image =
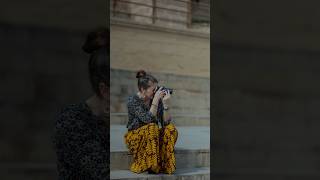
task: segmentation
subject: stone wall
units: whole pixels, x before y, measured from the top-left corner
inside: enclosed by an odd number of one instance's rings
[[[181,33],[172,33],[140,27],[113,25],[111,27],[111,65],[112,69],[111,74],[111,124],[127,124],[127,109],[126,104],[128,96],[137,92],[136,81],[135,74],[137,70],[143,69],[157,77],[160,81],[160,83],[171,88],[176,89],[172,98],[172,113],[174,116],[175,124],[188,126],[199,125],[201,126],[210,124],[210,90],[209,86],[210,66],[209,38],[200,37],[195,33],[190,35],[186,35]]]
[[[178,75],[182,75],[202,77],[210,78],[210,41],[209,37],[202,37],[197,35],[197,33],[191,33],[188,35],[177,32],[176,33],[168,32],[140,27],[133,27],[129,25],[125,26],[115,25],[111,25],[111,67],[115,69],[122,69],[135,71],[139,69],[145,69],[146,71],[177,74]]]
[[[183,76],[174,74],[154,73],[150,72],[159,80],[159,84],[174,89],[174,93],[172,94],[171,105],[171,112],[173,116],[173,119],[176,125],[182,125],[186,126],[191,125],[204,125],[208,126],[210,123],[210,78],[205,78],[189,76]],[[112,69],[110,73],[110,83],[111,87],[110,94],[110,98],[111,124],[127,124],[127,100],[129,95],[132,95],[137,92],[137,80],[135,77],[137,71],[120,70]]]
[[[112,9],[110,16],[112,18],[123,18],[135,22],[146,24],[155,24],[159,26],[167,27],[172,28],[186,28],[189,21],[188,18],[189,7],[188,6],[189,1],[187,0],[185,2],[181,1],[171,0],[133,0],[125,1],[117,0],[113,0],[109,3]],[[112,11],[116,11],[115,13]]]

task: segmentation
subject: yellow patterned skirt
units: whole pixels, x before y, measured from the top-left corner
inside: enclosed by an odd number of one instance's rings
[[[140,173],[149,170],[153,171],[155,173],[164,173],[171,174],[175,171],[176,167],[174,152],[174,146],[177,140],[178,135],[178,131],[172,123],[169,124],[163,128],[159,128],[155,123],[150,123],[135,130],[128,131],[124,136],[125,142],[129,150],[129,152],[133,154],[133,162],[130,168],[131,172]]]

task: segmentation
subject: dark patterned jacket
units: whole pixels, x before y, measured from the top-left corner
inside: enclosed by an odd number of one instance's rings
[[[53,138],[54,145],[57,157],[57,165],[59,177],[60,180],[102,180],[109,179],[109,127],[106,122],[106,121],[101,118],[94,115],[86,103],[76,104],[70,105],[65,108],[59,113],[55,123],[55,126]]]
[[[150,109],[144,102],[137,94],[133,94],[135,95],[129,96],[127,103],[128,111],[128,121],[127,126],[128,130],[133,130],[138,128],[149,123],[155,123],[162,126],[162,127],[170,123],[171,120],[165,121],[163,121],[163,105],[161,101],[159,103],[158,107],[157,116],[151,115],[153,114],[149,111]]]

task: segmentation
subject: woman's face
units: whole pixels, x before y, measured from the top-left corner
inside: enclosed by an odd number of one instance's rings
[[[146,89],[142,89],[142,93],[145,97],[147,99],[152,99],[154,95],[155,92],[154,92],[157,86],[157,83],[150,82],[149,85],[150,86]]]

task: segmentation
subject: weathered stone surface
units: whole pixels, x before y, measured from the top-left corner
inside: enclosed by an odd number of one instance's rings
[[[156,73],[152,73],[159,81],[159,85],[163,85],[170,88],[173,88],[174,90],[171,101],[171,109],[172,115],[178,114],[181,117],[178,117],[177,122],[179,122],[179,125],[183,125],[183,123],[189,124],[185,121],[190,120],[190,124],[196,125],[208,125],[210,122],[210,103],[209,80],[208,78],[195,77],[191,76],[185,76],[170,74]],[[111,113],[123,113],[127,112],[127,102],[128,96],[132,95],[137,92],[137,84],[134,71],[111,69],[110,76],[111,74],[110,105]],[[120,116],[111,116],[111,122],[114,123],[125,124],[127,116],[122,115]],[[197,122],[199,117],[201,122]],[[183,118],[183,115],[188,116]],[[191,115],[194,117],[187,117]],[[206,118],[200,118],[204,116]]]
[[[144,69],[147,71],[181,75],[188,75],[202,77],[210,77],[210,43],[209,38],[190,36],[159,31],[112,25],[111,28],[111,67],[115,69],[122,69],[135,71],[139,69]],[[200,80],[197,84],[205,85]],[[167,75],[169,80],[170,75]]]

